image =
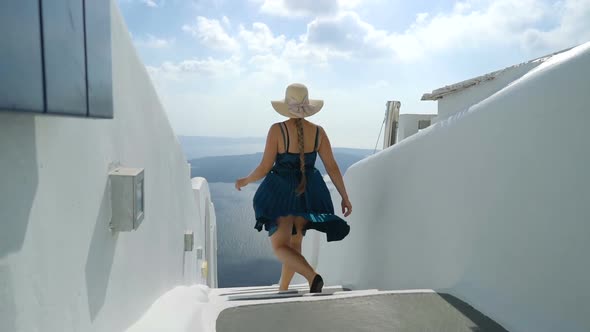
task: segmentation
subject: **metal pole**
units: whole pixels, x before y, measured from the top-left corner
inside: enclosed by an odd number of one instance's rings
[[[399,119],[399,112],[402,104],[398,101],[388,101],[386,104],[386,129],[384,139],[384,149],[395,144],[397,141],[397,135]]]

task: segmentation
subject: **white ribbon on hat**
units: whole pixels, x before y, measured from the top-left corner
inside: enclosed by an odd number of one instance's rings
[[[299,118],[314,114],[317,109],[314,105],[309,104],[308,96],[305,96],[303,100],[300,102],[296,99],[290,96],[288,101],[287,101],[289,113],[296,117],[300,117]]]

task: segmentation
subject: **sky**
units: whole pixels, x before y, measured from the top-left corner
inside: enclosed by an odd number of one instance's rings
[[[441,0],[242,0],[118,0],[119,6],[138,52],[148,71],[177,135],[236,137],[264,137],[271,125],[284,119],[271,108],[270,100],[283,100],[286,86],[291,83],[302,83],[309,87],[309,99],[324,99],[324,109],[308,119],[323,126],[334,146],[372,149],[378,141],[387,100],[401,101],[401,113],[436,113],[436,101],[419,101],[423,93],[566,48],[590,41],[590,0],[465,0],[461,1]]]

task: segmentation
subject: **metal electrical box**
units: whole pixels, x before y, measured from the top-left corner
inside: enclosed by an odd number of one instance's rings
[[[197,259],[203,259],[204,254],[203,256],[204,251],[202,247],[198,247],[196,250],[197,254]]]
[[[194,233],[191,231],[186,231],[184,235],[184,251],[187,252],[193,251],[194,245]]]
[[[111,184],[111,198],[112,210],[111,229],[115,231],[127,231],[136,230],[144,219],[144,170],[141,168],[117,168],[109,173]]]

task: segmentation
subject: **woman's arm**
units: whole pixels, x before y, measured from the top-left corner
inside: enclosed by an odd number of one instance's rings
[[[265,177],[271,169],[274,164],[275,160],[278,150],[278,134],[277,130],[279,130],[278,125],[274,124],[269,130],[266,141],[265,149],[263,155],[262,159],[258,167],[247,176],[236,181],[236,189],[241,190],[241,187],[243,187],[250,183],[255,182]]]
[[[334,158],[331,146],[329,139],[327,135],[322,127],[320,127],[321,139],[319,147],[318,152],[327,172],[329,176],[342,198],[342,211],[346,217],[351,214],[352,207],[348,197],[342,176],[341,172]]]

